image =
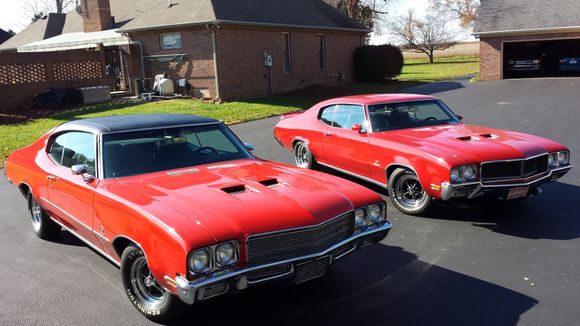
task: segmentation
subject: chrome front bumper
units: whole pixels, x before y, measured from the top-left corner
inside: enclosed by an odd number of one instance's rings
[[[441,199],[445,201],[453,199],[474,199],[487,193],[500,192],[506,192],[513,188],[524,187],[534,188],[546,182],[555,181],[567,173],[574,166],[570,165],[568,166],[551,170],[548,174],[540,178],[524,183],[491,184],[484,184],[480,182],[475,182],[459,184],[451,184],[448,182],[443,182],[441,185]]]
[[[232,288],[239,290],[243,290],[250,286],[281,279],[292,279],[295,275],[295,267],[303,263],[313,262],[320,259],[328,259],[328,266],[350,253],[367,246],[379,242],[386,237],[392,226],[388,221],[382,226],[356,234],[322,251],[308,255],[262,265],[243,268],[239,270],[235,270],[198,281],[190,281],[183,276],[179,276],[175,279],[178,297],[187,304],[193,304],[196,302],[227,293]],[[288,271],[272,276],[257,280],[248,281],[248,273],[255,272],[282,265],[289,265]]]

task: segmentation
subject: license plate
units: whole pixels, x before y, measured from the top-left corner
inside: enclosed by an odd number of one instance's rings
[[[508,200],[519,198],[527,196],[527,195],[529,191],[529,187],[521,187],[519,188],[515,188],[510,190],[508,194],[507,199]]]
[[[298,284],[323,276],[327,272],[330,261],[330,256],[325,256],[314,261],[297,265],[296,264],[295,277],[294,283]]]

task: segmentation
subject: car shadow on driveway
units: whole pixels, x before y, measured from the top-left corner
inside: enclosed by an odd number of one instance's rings
[[[422,218],[464,221],[470,221],[475,226],[485,228],[495,232],[517,237],[532,239],[543,239],[564,240],[580,238],[580,221],[579,217],[580,203],[580,187],[560,182],[554,182],[542,185],[543,193],[534,197],[515,202],[466,208],[452,207],[444,205],[437,205]],[[389,195],[387,189],[328,168],[323,168],[323,172],[344,178],[364,186],[386,197]],[[389,200],[388,205],[392,206]]]
[[[495,232],[517,237],[532,239],[543,239],[564,240],[580,238],[580,219],[578,219],[580,206],[579,200],[580,196],[580,187],[559,182],[543,185],[543,193],[532,198],[516,202],[486,207],[463,208],[437,207],[427,218],[467,221],[471,221],[474,226],[485,228]]]
[[[522,314],[538,303],[534,298],[488,282],[418,260],[416,256],[400,248],[379,244],[365,249],[337,263],[325,277],[295,286],[281,285],[248,290],[238,295],[226,296],[191,307],[177,324],[237,324],[274,325],[515,325]]]

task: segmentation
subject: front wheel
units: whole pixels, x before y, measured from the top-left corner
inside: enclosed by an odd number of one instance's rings
[[[168,321],[177,317],[182,310],[183,304],[177,297],[160,286],[154,278],[148,266],[146,258],[142,249],[132,246],[130,246],[124,250],[122,255],[121,270],[122,280],[126,294],[135,308],[141,312],[144,316],[153,321],[158,322]]]
[[[28,208],[28,213],[29,217],[33,230],[38,237],[42,239],[48,240],[56,238],[60,233],[61,229],[60,225],[59,225],[50,218],[34,197],[30,191],[27,196]]]
[[[388,188],[389,196],[392,202],[398,210],[406,214],[413,215],[419,215],[428,211],[432,205],[433,200],[424,190],[416,174],[410,170],[402,169],[396,169],[390,177],[388,183]]]

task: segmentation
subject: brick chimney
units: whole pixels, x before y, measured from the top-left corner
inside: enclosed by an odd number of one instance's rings
[[[84,32],[88,33],[106,30],[113,28],[114,24],[114,20],[111,15],[110,4],[109,0],[81,0],[81,8],[80,8],[82,19],[83,17]]]

